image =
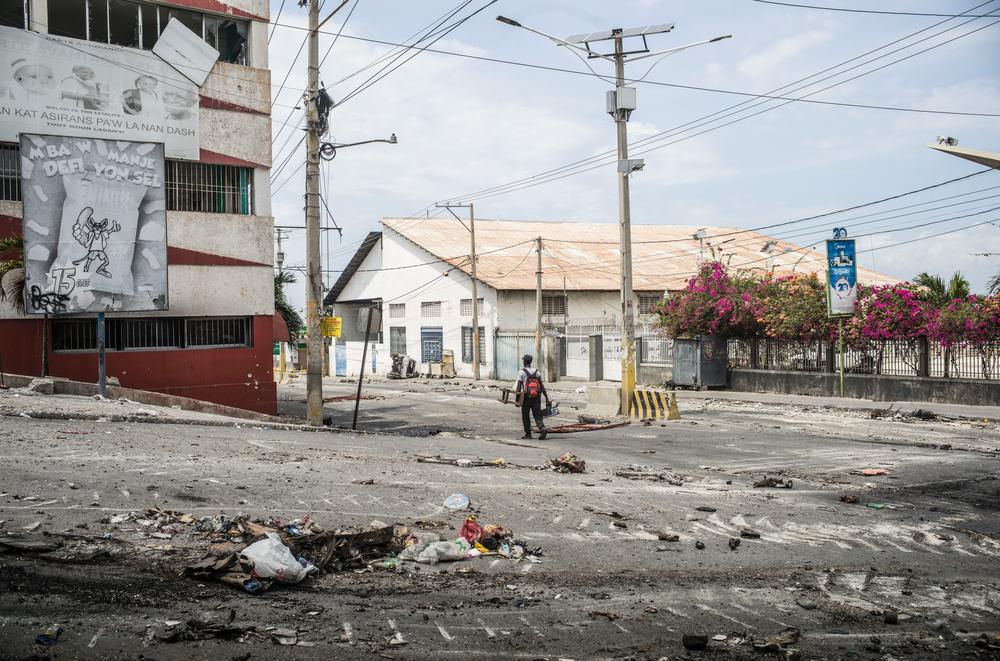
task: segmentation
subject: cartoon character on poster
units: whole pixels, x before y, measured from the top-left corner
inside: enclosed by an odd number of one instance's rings
[[[26,307],[29,313],[167,310],[166,223],[163,144],[33,135],[22,135],[21,144],[27,291]]]

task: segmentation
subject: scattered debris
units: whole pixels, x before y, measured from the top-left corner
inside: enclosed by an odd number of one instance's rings
[[[352,481],[352,484],[359,485],[375,485],[375,480],[371,478],[368,479],[358,480]]]
[[[605,421],[595,423],[585,422],[573,423],[555,426],[547,428],[548,433],[567,433],[608,430],[629,425],[630,421],[615,422]]]
[[[699,550],[701,550],[705,549],[705,545],[702,541],[698,540],[695,543],[695,548]]]
[[[590,611],[589,615],[591,619],[595,619],[598,617],[604,617],[610,621],[614,621],[618,619],[618,615],[612,612],[606,611]]]
[[[731,550],[734,551],[740,546],[741,542],[740,538],[729,538],[728,545]]]
[[[888,475],[889,471],[885,469],[879,468],[867,468],[869,469],[864,469],[853,471],[854,474],[862,475],[867,476],[879,476]]]
[[[164,623],[164,629],[154,634],[156,639],[162,642],[171,643],[187,641],[197,641],[218,638],[233,640],[241,637],[247,633],[256,630],[253,625],[234,624],[235,616],[235,609],[230,609],[227,617],[223,620],[199,619],[190,619],[185,622],[169,621]]]
[[[750,539],[760,539],[760,533],[751,529],[742,529],[740,532],[740,537]]]
[[[791,489],[793,485],[793,481],[790,479],[785,479],[774,477],[766,477],[752,484],[754,488],[784,488]]]
[[[695,507],[696,511],[713,513],[718,511],[715,507],[704,506]]]
[[[798,642],[801,632],[798,628],[793,627],[789,627],[784,629],[774,636],[761,643],[753,643],[754,650],[758,652],[769,653],[779,653],[785,648]]]
[[[847,504],[858,504],[859,500],[858,496],[851,494],[845,494],[840,496],[840,501]]]
[[[627,466],[617,467],[613,470],[614,475],[625,479],[636,480],[662,481],[674,486],[681,486],[683,482],[682,478],[672,472],[668,469],[658,469],[648,466],[632,464]]]
[[[894,609],[890,608],[886,608],[883,612],[883,620],[885,624],[893,625],[897,625],[899,622],[899,613]]]
[[[887,505],[883,503],[873,502],[869,503],[867,503],[867,507],[874,509],[886,509]]]
[[[23,527],[22,529],[28,532],[33,532],[38,529],[41,525],[41,521],[37,521],[33,523]]]
[[[680,538],[679,534],[663,531],[659,531],[657,535],[658,540],[662,541],[675,542],[679,542]]]
[[[52,624],[41,633],[37,635],[35,639],[36,643],[47,646],[55,645],[59,639],[64,630],[59,624]],[[39,379],[34,380],[38,381]]]
[[[797,606],[798,605],[805,610],[814,610],[818,608],[818,604],[810,599],[802,597],[796,600]]]
[[[47,378],[34,378],[24,389],[26,392],[35,393],[43,395],[54,395],[54,380]]]
[[[452,458],[439,455],[428,456],[422,455],[417,457],[416,461],[420,463],[442,464],[451,465],[462,467],[506,467],[508,464],[506,460],[502,458],[497,458],[488,461]]]
[[[444,506],[453,510],[470,509],[470,501],[469,497],[461,493],[454,493],[445,499]]]
[[[708,636],[701,634],[684,634],[682,637],[682,643],[685,648],[693,651],[702,650],[706,648],[708,644]]]
[[[548,463],[552,470],[562,473],[585,473],[586,462],[577,455],[571,452],[567,452],[557,457],[549,460]]]
[[[18,551],[36,553],[45,553],[57,550],[62,546],[61,543],[49,541],[37,538],[28,538],[0,537],[0,549],[4,549]]]
[[[469,542],[462,538],[446,541],[419,542],[409,545],[399,554],[399,558],[405,560],[411,560],[421,563],[434,565],[442,561],[453,561],[464,560],[473,549]]]
[[[252,565],[252,577],[259,579],[274,579],[280,582],[297,583],[302,581],[309,575],[317,572],[318,568],[302,558],[297,560],[288,547],[283,544],[278,534],[269,532],[264,539],[255,542],[244,549],[240,555],[241,560],[248,560]]]
[[[297,631],[293,629],[270,627],[264,630],[271,638],[271,640],[280,645],[291,646],[298,644],[298,638]]]

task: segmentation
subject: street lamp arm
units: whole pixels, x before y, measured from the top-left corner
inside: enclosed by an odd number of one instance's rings
[[[320,155],[323,159],[328,161],[333,160],[336,156],[337,149],[341,148],[361,145],[375,143],[380,143],[397,144],[398,140],[394,132],[388,139],[375,139],[350,143],[335,143],[327,142],[321,143],[318,150]]]
[[[653,57],[661,56],[665,56],[697,46],[720,41],[727,39],[732,38],[732,35],[726,35],[696,42],[668,49],[656,52],[627,57],[627,61],[631,62]]]
[[[498,16],[496,20],[505,24],[523,29],[548,39],[552,41],[558,45],[563,46],[585,53],[589,56],[603,59],[610,62],[614,61],[611,56],[599,54],[585,47],[580,46],[554,36],[524,25],[512,19],[502,16]]]

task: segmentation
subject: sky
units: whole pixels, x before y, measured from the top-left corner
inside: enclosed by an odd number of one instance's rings
[[[973,174],[983,167],[927,148],[939,136],[955,137],[960,146],[1000,152],[1000,117],[920,113],[771,100],[675,87],[688,86],[798,97],[837,84],[808,98],[821,101],[967,113],[1000,113],[1000,2],[949,0],[815,0],[805,4],[911,12],[997,14],[997,18],[957,18],[832,12],[740,0],[496,1],[429,46],[453,53],[573,70],[562,72],[422,51],[373,85],[352,94],[384,65],[364,68],[394,48],[363,39],[403,43],[458,7],[457,0],[352,0],[323,27],[319,53],[329,52],[320,74],[334,102],[327,141],[345,143],[398,135],[398,145],[378,143],[339,150],[335,159],[322,165],[325,199],[344,236],[324,231],[324,265],[331,285],[358,245],[386,217],[424,217],[437,201],[475,201],[477,218],[617,222],[617,188],[614,162],[579,173],[498,194],[476,193],[591,158],[615,147],[615,126],[605,109],[605,92],[613,87],[567,50],[538,35],[495,21],[499,13],[553,36],[674,22],[674,31],[647,38],[650,49],[661,50],[731,33],[732,38],[666,56],[647,74],[653,58],[627,65],[626,77],[646,79],[635,84],[639,104],[628,125],[633,157],[645,158],[645,169],[631,177],[632,223],[745,228],[782,223],[874,201]],[[766,230],[803,246],[828,238],[832,227],[843,226],[857,239],[860,265],[906,280],[923,270],[944,275],[960,270],[979,292],[1000,266],[1000,171],[994,171],[850,213]],[[305,49],[294,59],[306,35],[307,9],[291,1],[271,0],[273,28],[269,52],[272,75],[274,154],[272,209],[276,224],[303,226],[304,146],[292,149],[302,136],[302,110],[294,110],[305,87]],[[287,267],[305,264],[304,231],[292,230],[284,243]],[[304,303],[304,279],[287,292],[294,305]],[[486,5],[488,0],[469,2],[449,23]],[[614,73],[609,62],[588,62],[599,75]],[[466,252],[464,236],[456,244],[455,255]],[[340,0],[326,0],[325,11]]]

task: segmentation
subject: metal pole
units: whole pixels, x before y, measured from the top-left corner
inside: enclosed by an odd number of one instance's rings
[[[97,318],[97,342],[98,364],[98,390],[101,397],[107,397],[106,373],[106,350],[105,327],[105,312],[99,312]]]
[[[619,200],[622,326],[621,407],[622,414],[626,414],[635,382],[634,307],[633,302],[629,184],[629,172],[618,172]],[[617,110],[615,114],[617,133],[618,162],[626,161],[628,157],[627,110]],[[621,29],[614,29],[616,82],[616,94],[625,86],[624,69],[623,37]]]
[[[474,204],[469,203],[470,217],[471,266],[472,310],[472,346],[473,378],[478,381],[481,377],[479,340],[480,341],[477,286],[477,259],[475,237]]]
[[[308,423],[313,426],[321,426],[323,422],[322,372],[323,368],[320,308],[322,297],[322,277],[320,253],[319,157],[320,129],[317,105],[318,89],[318,20],[319,0],[308,0],[309,17],[308,76],[306,168],[306,244],[307,262],[306,285],[307,358],[307,411]]]
[[[537,264],[536,262],[536,320],[535,343],[535,361],[534,365],[536,370],[541,363],[542,359],[542,270],[542,238],[537,236],[536,241]]]
[[[356,430],[360,402],[364,375],[371,324],[374,308],[368,308],[368,312],[363,351],[357,390],[355,406],[352,425],[352,430]]]
[[[284,382],[286,370],[286,360],[285,345],[289,338],[287,337],[279,337],[279,384]],[[284,254],[283,249],[283,234],[281,229],[278,229],[276,234],[277,246],[277,263],[279,274],[283,274]]]
[[[840,374],[839,378],[840,388],[840,396],[842,399],[845,395],[844,370],[844,355],[843,332],[843,319],[841,316],[838,320],[838,333],[839,355],[839,370]]]
[[[49,363],[48,340],[49,318],[47,313],[43,315],[42,338],[42,350],[41,373],[41,377],[47,377],[49,373]]]

